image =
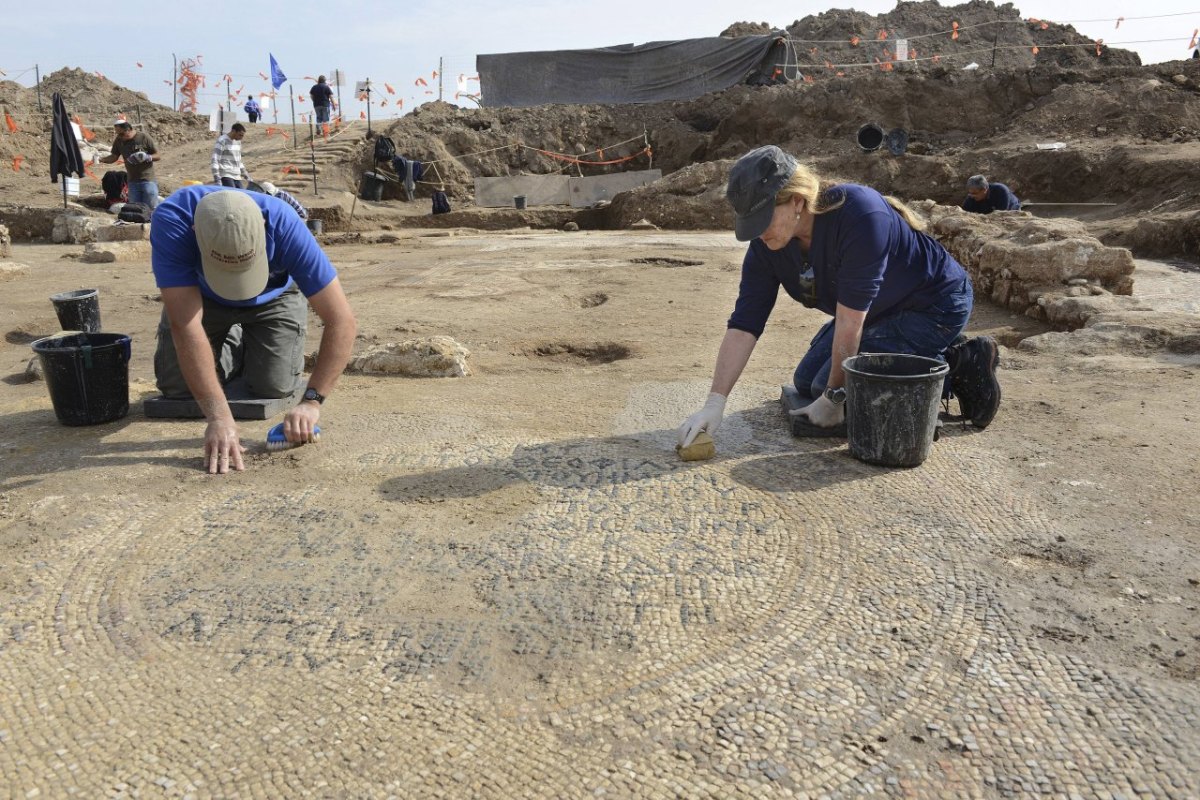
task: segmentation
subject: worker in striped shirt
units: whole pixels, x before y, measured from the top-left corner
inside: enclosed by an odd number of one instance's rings
[[[241,123],[233,123],[228,134],[223,134],[217,139],[212,152],[211,166],[214,182],[223,186],[244,189],[251,178],[242,161],[240,141],[244,138],[246,129]]]
[[[307,220],[309,215],[307,211],[297,199],[289,193],[284,190],[278,189],[273,183],[264,181],[259,184],[264,192],[283,201],[295,209],[302,220]]]

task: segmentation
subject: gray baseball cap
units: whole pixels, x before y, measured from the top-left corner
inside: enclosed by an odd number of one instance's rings
[[[725,195],[735,211],[735,236],[740,241],[750,241],[762,235],[769,226],[774,213],[775,197],[795,172],[797,161],[792,157],[773,144],[750,151],[740,158],[731,170]]]

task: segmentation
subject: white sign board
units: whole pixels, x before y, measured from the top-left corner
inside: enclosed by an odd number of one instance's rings
[[[904,61],[908,60],[908,44],[907,39],[897,39],[895,42],[895,59],[898,61]]]

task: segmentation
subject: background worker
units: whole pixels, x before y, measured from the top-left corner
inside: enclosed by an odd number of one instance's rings
[[[997,211],[1020,210],[1020,202],[1013,192],[1005,184],[997,182],[989,182],[984,175],[974,175],[969,178],[966,184],[967,196],[960,207],[965,211],[973,213],[988,214]]]
[[[158,204],[158,189],[154,167],[154,162],[159,160],[159,154],[155,142],[149,135],[135,130],[129,122],[123,119],[119,119],[114,122],[115,138],[109,155],[99,159],[100,163],[111,164],[120,159],[124,160],[128,176],[126,202],[143,204],[152,209]]]
[[[677,432],[680,445],[687,446],[702,429],[714,435],[723,417],[725,403],[765,327],[782,286],[794,300],[832,316],[812,340],[794,375],[795,388],[809,404],[792,413],[804,421],[805,436],[844,435],[845,380],[841,362],[861,351],[915,354],[950,362],[952,386],[966,415],[980,428],[990,423],[999,405],[1000,391],[994,372],[999,360],[995,342],[989,337],[958,341],[973,307],[972,287],[966,272],[938,242],[921,232],[922,225],[905,205],[863,185],[822,183],[816,174],[777,147],[768,145],[745,154],[732,168],[726,194],[736,213],[736,239],[750,242],[743,264],[739,295],[718,354],[710,391],[704,407],[684,421]]]
[[[253,124],[257,122],[261,114],[261,107],[257,100],[251,95],[244,105],[244,111],[246,112],[249,122]]]
[[[214,183],[233,188],[244,188],[250,180],[250,176],[242,161],[241,142],[245,135],[246,128],[240,123],[234,123],[227,134],[222,134],[216,141],[212,150],[211,165]]]
[[[325,397],[331,393],[350,356],[357,325],[333,266],[292,207],[268,195],[212,186],[189,186],[175,192],[157,208],[151,228],[152,269],[164,303],[155,356],[156,383],[165,397],[194,397],[207,420],[203,458],[210,474],[243,469],[243,448],[222,385],[240,371],[253,397],[283,398],[294,392],[303,368],[308,303],[324,324],[316,363],[301,401],[285,415],[284,432],[287,442],[311,442]],[[228,334],[240,325],[240,348],[226,347]]]
[[[271,196],[275,197],[291,206],[296,212],[302,220],[307,220],[309,215],[307,211],[299,201],[292,195],[286,191],[278,188],[271,182],[264,181],[260,185],[263,192]]]
[[[320,75],[317,82],[310,89],[310,97],[312,101],[317,124],[328,123],[331,117],[331,110],[336,107],[333,90],[326,82],[326,76]]]

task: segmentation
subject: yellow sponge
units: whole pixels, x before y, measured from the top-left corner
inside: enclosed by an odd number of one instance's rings
[[[701,431],[688,446],[684,447],[677,445],[676,449],[682,461],[694,461],[712,459],[715,454],[715,443],[711,436],[706,432]]]

